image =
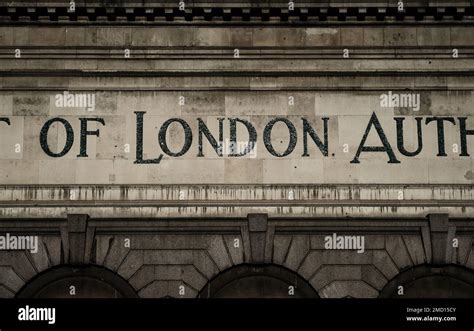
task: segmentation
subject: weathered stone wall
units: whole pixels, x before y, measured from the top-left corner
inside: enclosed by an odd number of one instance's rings
[[[156,92],[96,92],[96,110],[90,113],[83,109],[55,107],[55,95],[62,92],[36,92],[16,91],[2,94],[2,114],[10,119],[11,125],[1,125],[0,136],[2,141],[0,178],[4,184],[146,184],[210,184],[259,183],[264,184],[287,183],[301,184],[318,183],[338,184],[357,183],[419,183],[470,184],[474,181],[472,157],[461,155],[460,118],[467,117],[467,130],[472,127],[471,113],[472,93],[463,91],[422,92],[420,111],[379,107],[381,91],[367,92],[306,92],[264,91],[218,92],[214,91]],[[237,118],[249,121],[256,128],[257,140],[255,149],[247,157],[219,157],[204,136],[202,156],[199,155],[199,137],[198,118],[203,120],[217,140],[219,135],[219,118],[223,118],[224,149],[230,150],[229,118]],[[74,131],[74,145],[65,157],[52,158],[45,153],[40,144],[40,132],[45,123],[52,118],[66,119]],[[178,118],[186,121],[191,129],[191,145],[184,155],[175,158],[164,154],[158,141],[159,128],[170,118]],[[295,126],[294,149],[290,154],[282,158],[272,155],[265,146],[263,138],[265,126],[274,118],[285,118]],[[400,163],[390,165],[387,153],[361,152],[359,164],[350,163],[355,158],[373,111],[375,112],[391,147]],[[144,111],[144,159],[156,159],[160,154],[165,156],[159,164],[135,164],[137,121],[135,111]],[[422,117],[422,151],[414,157],[404,156],[397,149],[396,122],[393,117],[404,118],[404,146],[407,151],[414,152],[418,148],[416,118]],[[88,130],[100,130],[100,137],[88,137],[87,157],[77,157],[80,151],[80,118],[103,118],[105,126],[94,123],[88,124]],[[324,143],[323,118],[327,118],[328,154],[324,155],[308,135],[307,152],[305,157],[303,123],[302,118],[306,119]],[[276,153],[283,154],[290,143],[290,133],[285,123],[276,123],[271,133],[271,141]],[[62,124],[55,123],[49,130],[48,143],[52,152],[59,153],[66,143],[66,133]],[[182,151],[185,135],[181,126],[176,123],[169,127],[166,138],[169,149],[175,153]],[[450,117],[456,125],[446,122],[444,144],[447,156],[438,156],[439,140],[436,122],[425,124],[427,118]],[[381,146],[380,138],[373,127],[365,146]],[[237,139],[246,145],[249,136],[243,124],[238,124]],[[468,136],[466,147],[469,154],[474,153],[473,139]],[[180,95],[184,97],[185,105],[179,106]],[[294,105],[288,106],[289,97],[294,98]],[[245,150],[243,144],[238,153]],[[444,171],[448,166],[452,171]],[[53,174],[51,168],[58,169]]]
[[[247,28],[165,27],[0,27],[0,35],[6,51],[1,62],[6,76],[2,82],[0,115],[10,119],[12,125],[0,124],[2,184],[55,184],[212,183],[451,183],[470,184],[474,180],[471,157],[461,156],[460,117],[466,117],[466,130],[472,130],[472,83],[467,73],[472,67],[472,58],[462,50],[473,44],[471,27],[336,27],[332,28],[302,27]],[[218,118],[224,118],[224,139],[229,139],[229,117],[249,120],[257,129],[256,159],[219,157],[204,138],[204,157],[198,157],[198,117],[205,122],[214,136],[218,136]],[[158,130],[166,119],[175,117],[188,121],[193,133],[193,143],[187,153],[177,159],[166,156],[159,165],[133,165],[136,155],[136,111],[144,111],[144,157],[155,158],[162,152],[158,143]],[[45,154],[39,145],[39,133],[45,121],[58,116],[70,122],[75,134],[75,142],[70,152],[62,158],[54,159]],[[293,153],[281,159],[272,156],[263,145],[263,128],[274,117],[286,117],[296,126],[298,142]],[[355,155],[373,112],[377,114],[386,135],[401,163],[386,165],[387,153],[362,153],[360,164],[349,164]],[[328,156],[324,157],[309,137],[309,156],[303,157],[303,137],[301,117],[306,117],[323,140],[322,117],[328,117]],[[405,117],[405,148],[412,152],[417,148],[415,117],[423,116],[423,151],[414,157],[402,156],[396,149],[396,126],[393,117]],[[391,91],[401,93],[407,89],[420,95],[419,111],[405,108],[381,108],[380,95]],[[80,117],[102,117],[106,126],[96,124],[102,136],[88,138],[88,158],[78,158]],[[64,92],[95,94],[95,109],[56,107],[55,96]],[[439,136],[435,122],[425,125],[426,117],[452,117],[455,124],[444,123],[446,157],[437,157]],[[289,133],[284,124],[278,122],[272,135],[274,148],[280,154],[288,147]],[[55,123],[49,132],[48,140],[54,152],[60,151],[66,141],[64,129]],[[170,149],[178,152],[183,145],[184,132],[176,123],[168,132]],[[373,131],[365,145],[380,145],[380,139]],[[246,132],[241,124],[237,133],[237,140],[247,140]],[[452,58],[452,48],[463,47],[459,58]],[[472,137],[467,136],[467,151],[472,154]],[[124,49],[131,49],[131,58],[124,59]],[[14,58],[14,51],[21,48],[22,58]],[[349,58],[342,58],[344,48],[349,50]],[[234,58],[235,48],[240,49],[240,58]],[[445,172],[446,166],[457,170]],[[58,169],[52,177],[51,167]],[[184,105],[180,105],[180,97],[184,97]]]
[[[442,232],[438,232],[431,216],[431,223],[422,218],[410,220],[393,219],[357,220],[348,221],[340,219],[265,219],[264,227],[259,229],[252,228],[250,215],[249,219],[146,219],[92,219],[87,222],[83,239],[79,244],[71,245],[72,232],[68,230],[68,221],[61,220],[35,221],[29,220],[2,222],[4,229],[14,228],[15,233],[35,233],[40,235],[40,248],[37,254],[21,252],[0,252],[2,259],[2,297],[12,297],[30,279],[36,274],[54,266],[67,264],[91,264],[103,266],[115,272],[129,282],[141,297],[195,297],[210,280],[220,273],[243,263],[259,265],[271,263],[285,267],[297,273],[311,284],[321,297],[377,297],[386,284],[401,272],[420,265],[432,265],[436,274],[436,266],[452,264],[473,269],[472,238],[469,220],[452,220],[446,224]],[[365,250],[362,254],[352,250],[326,250],[325,237],[333,234],[365,235]],[[454,237],[459,240],[459,249],[445,244],[451,243]],[[180,286],[185,286],[184,296],[179,294]],[[125,241],[130,240],[131,246],[126,248]],[[255,236],[256,233],[263,233],[262,237]],[[239,246],[235,247],[235,240],[239,241]]]
[[[40,243],[38,253],[0,250],[0,297],[14,297],[39,274],[63,266],[103,266],[127,281],[140,297],[202,297],[225,272],[242,265],[251,265],[256,278],[264,265],[275,265],[306,280],[320,297],[375,297],[394,294],[390,286],[401,284],[406,271],[421,278],[420,267],[431,276],[454,277],[466,274],[465,281],[474,287],[472,241],[474,154],[473,83],[472,79],[474,36],[469,2],[455,1],[456,13],[439,3],[407,1],[406,21],[396,21],[391,4],[375,0],[350,4],[331,2],[331,6],[302,2],[292,25],[273,16],[266,20],[268,5],[241,1],[255,15],[248,21],[224,20],[229,4],[213,4],[224,9],[222,17],[210,22],[191,11],[195,21],[185,21],[169,2],[153,2],[157,12],[175,20],[146,20],[141,3],[111,5],[106,13],[78,2],[79,19],[74,21],[58,9],[42,12],[40,6],[62,6],[55,2],[11,4],[11,11],[0,8],[0,234],[37,235]],[[256,153],[242,157],[219,157],[204,136],[202,158],[199,154],[199,117],[217,139],[219,118],[223,118],[223,139],[230,139],[230,118],[238,118],[254,124],[258,136]],[[164,155],[159,164],[137,164],[137,112],[144,112],[143,159],[154,159],[164,153],[158,137],[161,125],[172,117],[186,120],[194,137],[188,152],[179,157]],[[49,157],[41,147],[40,132],[44,124],[55,117],[69,121],[75,136],[70,152],[61,157]],[[263,138],[266,124],[276,117],[290,120],[298,136],[294,150],[282,158],[270,154]],[[327,249],[324,239],[332,234],[365,237],[365,251]],[[364,145],[362,140],[374,113],[398,162],[391,162],[389,152],[361,151],[358,163],[352,163],[360,146],[382,146],[381,135],[373,125]],[[381,107],[381,94],[392,93],[414,93],[420,96],[419,111],[409,107]],[[95,95],[95,107],[56,107],[56,95],[65,92]],[[324,118],[328,118],[328,147],[326,156],[308,135],[308,156],[304,156],[303,117],[324,141]],[[105,125],[88,122],[88,131],[100,130],[100,137],[87,136],[87,157],[80,157],[81,118],[103,118]],[[52,152],[59,153],[67,142],[66,131],[57,123],[52,125],[46,140]],[[277,123],[270,138],[277,153],[285,152],[291,137],[285,125]],[[411,153],[417,149],[417,118],[421,124],[422,152],[411,157],[401,153],[395,118],[404,118],[403,146]],[[166,136],[171,151],[180,151],[185,138],[181,126],[171,126]],[[237,141],[248,140],[244,127],[238,126]],[[195,7],[210,8],[214,5],[196,1]],[[442,131],[437,125],[438,118],[447,118]],[[433,23],[436,15],[444,15],[442,22]],[[286,285],[298,287],[296,277]],[[107,15],[117,15],[116,21],[107,20]],[[58,21],[48,19],[48,15],[58,15]],[[327,11],[327,23],[319,22]],[[37,22],[30,16],[41,13]],[[358,5],[356,14],[349,8]]]

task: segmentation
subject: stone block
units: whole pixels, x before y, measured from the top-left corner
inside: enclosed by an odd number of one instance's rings
[[[13,40],[14,40],[13,30],[15,30],[11,27],[1,27],[0,30],[0,44],[1,44],[5,46],[9,46],[14,44]]]
[[[16,27],[13,29],[11,29],[12,34],[13,38],[12,37],[13,42],[13,46],[17,46],[28,45],[30,41],[30,37],[34,36],[33,35],[31,31],[33,30],[29,27]]]
[[[38,161],[31,160],[31,162],[26,163],[20,160],[0,160],[0,183],[5,184],[11,184],[26,183],[33,184],[38,183]]]
[[[374,288],[380,291],[385,285],[386,285],[387,281],[386,277],[375,267],[372,265],[365,265],[361,267],[361,279],[367,283]]]
[[[289,247],[290,244],[292,240],[292,237],[287,235],[276,235],[274,236],[273,257],[273,263],[278,264],[283,264],[285,261]]]
[[[15,294],[14,292],[2,285],[0,285],[0,298],[14,298]]]
[[[224,183],[224,160],[220,160],[192,159],[192,161],[183,159],[178,161],[163,158],[159,166],[159,171],[156,167],[149,168],[148,177],[148,183],[173,184],[208,183]]]
[[[23,280],[28,280],[34,277],[36,273],[35,267],[31,261],[31,255],[35,255],[27,251],[14,250],[12,251],[0,251],[0,258],[1,264],[6,266],[9,265],[11,266],[15,274],[19,276]]]
[[[227,248],[233,264],[236,265],[240,264],[244,262],[244,244],[242,236],[238,235],[226,235],[228,236],[224,236],[224,240],[227,246]]]
[[[130,156],[133,159],[135,155],[131,153],[132,149],[135,145],[126,140],[127,136],[123,134],[126,132],[126,116],[101,116],[105,123],[105,126],[99,123],[96,124],[94,129],[88,129],[91,131],[99,130],[99,137],[92,136],[88,139],[88,143],[93,143],[95,139],[96,159],[107,159],[111,160],[120,159],[125,159]],[[128,144],[130,152],[126,153],[125,144]],[[90,126],[92,127],[93,122],[90,122]]]
[[[62,247],[61,240],[59,237],[53,236],[46,236],[42,235],[41,238],[43,242],[44,246],[44,249],[48,259],[48,266],[55,266],[60,264],[61,263],[61,259],[62,253],[61,254]]]
[[[336,281],[349,280],[362,280],[362,271],[361,266],[356,266],[352,265],[350,266],[322,266],[310,280],[311,285],[317,290],[320,290],[332,282]]]
[[[370,235],[364,234],[360,234],[364,236],[365,251],[366,250],[373,250],[384,249],[385,247],[385,236],[378,234]]]
[[[373,264],[387,279],[391,279],[396,276],[399,272],[399,268],[395,265],[390,255],[384,250],[378,250],[373,252]]]
[[[113,181],[114,169],[114,165],[113,160],[78,160],[76,168],[76,183],[91,184],[108,184]]]
[[[367,28],[358,28],[353,27],[349,28],[341,28],[340,31],[341,43],[341,47],[359,46],[364,44],[364,34],[366,30],[367,32]]]
[[[7,289],[15,292],[19,291],[24,284],[24,282],[18,274],[14,271],[12,267],[8,266],[0,266],[0,284]]]
[[[76,181],[76,162],[73,160],[65,160],[52,158],[48,160],[39,160],[39,173],[38,182],[42,184],[74,184]],[[54,169],[54,171],[50,170]]]
[[[214,27],[210,28],[203,27],[199,27],[194,29],[194,38],[193,45],[198,46],[231,46],[230,42],[231,36],[232,31]]]
[[[351,164],[349,160],[325,159],[323,162],[324,182],[333,184],[342,183],[348,184],[353,183],[359,183],[360,179],[360,165],[355,164]],[[342,154],[339,151],[338,155]]]
[[[131,240],[131,248],[134,249],[155,250],[160,249],[169,250],[180,249],[184,250],[189,249],[204,249],[207,247],[208,243],[213,237],[211,236],[203,236],[199,235],[187,236],[183,236],[170,234],[168,235],[143,235],[138,238]]]
[[[207,253],[204,251],[192,250],[193,258],[193,264],[196,269],[204,276],[208,279],[210,279],[220,272],[219,270]],[[243,256],[242,249],[237,248],[233,248],[233,246],[229,246],[229,241],[227,236],[224,236],[227,245],[234,265],[238,264],[243,263]],[[242,239],[240,242],[242,248]],[[233,244],[233,238],[232,241]]]
[[[333,28],[306,28],[306,46],[340,46],[340,33],[339,29]]]
[[[171,266],[167,265],[157,266],[155,269],[155,275],[157,280],[167,280],[165,281],[175,280],[182,281],[185,286],[197,292],[207,284],[208,280],[201,274],[191,265],[182,266],[174,265]]]
[[[166,250],[160,249],[162,250],[144,250],[144,264],[158,264],[162,265],[171,264],[193,264],[193,251],[189,250]]]
[[[405,27],[395,28],[392,27],[388,28],[384,28],[384,46],[392,46],[390,47],[399,46],[417,46],[417,34],[415,29],[409,27]]]
[[[131,29],[124,27],[97,27],[97,43],[102,46],[113,46],[127,48],[126,45],[129,45],[131,42]]]
[[[193,289],[179,281],[155,281],[139,292],[139,296],[143,298],[160,298],[164,297],[179,298],[195,298],[198,293]],[[180,295],[180,286],[184,286],[185,295]]]
[[[130,252],[130,248],[125,246],[125,239],[130,237],[128,236],[114,236],[104,260],[104,264],[103,265],[113,271],[117,271],[123,262],[126,257]]]
[[[78,46],[87,45],[86,40],[86,35],[90,33],[91,30],[90,27],[84,28],[86,27],[68,26],[70,27],[66,27],[65,32],[66,37],[65,40],[65,45],[68,46]],[[92,29],[93,33],[97,31],[94,29]]]
[[[27,93],[29,94],[21,93],[16,93],[13,97],[13,106],[12,111],[13,115],[20,116],[44,116],[48,115],[50,102],[48,97],[37,93]]]
[[[49,47],[54,46],[64,46],[66,43],[66,28],[58,26],[40,27],[37,26],[33,28],[28,28],[28,46],[45,46]]]
[[[316,272],[320,269],[324,262],[323,259],[323,255],[321,250],[313,250],[308,253],[308,254],[304,259],[301,264],[301,265],[298,270],[298,274],[300,274],[303,278],[308,279],[308,280],[312,278]]]
[[[230,34],[230,45],[237,48],[240,47],[248,47],[249,45],[253,45],[253,33],[254,33],[253,29],[242,28],[238,27],[233,27]]]
[[[423,244],[421,237],[422,236],[415,235],[417,236],[411,235],[404,235],[403,238],[414,265],[420,265],[428,262],[426,257],[425,254]]]
[[[253,46],[260,47],[269,47],[273,46],[284,47],[292,47],[297,46],[304,45],[306,40],[306,30],[297,28],[266,28],[256,28],[252,29]]]
[[[429,170],[429,182],[433,184],[445,183],[460,184],[466,184],[473,183],[472,173],[473,171],[473,165],[472,160],[468,159],[448,160],[450,159],[438,159],[434,162],[429,163],[428,172]],[[451,171],[445,171],[448,167]]]
[[[4,122],[0,122],[0,159],[22,159],[24,155],[23,136],[24,118],[19,116],[8,116],[9,122],[10,120],[10,125]]]
[[[404,241],[402,236],[386,236],[386,249],[388,253],[392,259],[397,265],[397,269],[402,269],[407,268],[413,265],[413,263],[407,250],[406,245]]]
[[[212,259],[221,272],[222,271],[232,266],[232,262],[227,252],[226,245],[224,241],[222,236],[213,236],[211,242],[210,242],[207,250]]]
[[[150,265],[146,265],[144,266],[143,266],[131,276],[132,277],[128,280],[130,285],[138,292],[144,288],[149,285],[156,279],[155,276],[155,267]]]
[[[273,114],[274,116],[283,115],[287,115],[288,103],[288,98],[286,93],[264,92],[228,92],[225,96],[225,114],[229,117],[235,117],[256,115],[260,116]]]
[[[366,46],[375,46],[382,47],[383,45],[383,36],[384,32],[383,28],[371,27],[365,27],[363,33],[363,39],[364,37],[363,45]]]
[[[447,46],[451,45],[451,32],[450,28],[446,27],[447,28],[439,27],[433,27],[420,27],[416,28],[418,43],[419,46]]]
[[[144,262],[144,251],[140,250],[132,250],[127,256],[117,271],[123,278],[128,280],[129,279],[141,268]]]
[[[5,117],[13,115],[13,98],[12,94],[2,93],[0,95],[0,116]]]
[[[474,93],[471,91],[448,91],[444,92],[436,92],[431,93],[431,107],[433,116],[466,116],[466,109],[469,109],[474,102]],[[460,125],[457,122],[456,125]],[[448,125],[446,123],[446,128]]]
[[[458,241],[458,249],[454,248],[453,251],[453,257],[452,259],[453,263],[459,264],[461,265],[465,265],[469,257],[469,254],[473,243],[472,241],[472,237],[468,235],[466,235],[456,234],[455,237]]]
[[[379,292],[375,289],[366,283],[362,281],[335,281],[322,289],[319,293],[322,298],[344,298],[348,297],[355,298],[374,298],[378,297]]]
[[[47,247],[45,242],[44,235],[42,235],[38,237],[38,252],[29,254],[35,269],[35,270],[34,274],[39,273],[53,266],[53,262],[50,256],[50,253]],[[56,237],[51,236],[47,236],[53,239]]]
[[[243,183],[250,183],[254,184],[262,182],[263,162],[262,160],[258,160],[234,159],[229,158],[224,160],[225,174],[225,182],[228,183],[242,184]]]
[[[288,253],[284,262],[284,266],[292,270],[297,270],[305,257],[310,247],[309,236],[303,235],[299,236],[293,236],[293,238],[289,248]]]
[[[454,46],[472,45],[474,42],[474,37],[473,28],[471,27],[450,27],[451,33],[451,45]]]

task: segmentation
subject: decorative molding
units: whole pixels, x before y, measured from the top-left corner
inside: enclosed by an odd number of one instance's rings
[[[67,214],[67,233],[66,237],[67,243],[63,243],[64,247],[69,251],[65,254],[66,258],[65,263],[70,264],[77,265],[81,265],[85,263],[89,258],[90,254],[86,250],[87,246],[91,247],[91,245],[87,245],[87,235],[90,231],[87,231],[88,223],[88,218],[89,218],[87,214]]]
[[[370,218],[385,217],[390,218],[425,217],[429,214],[438,213],[449,213],[451,217],[462,218],[474,217],[474,202],[472,185],[435,185],[398,185],[394,184],[376,185],[336,185],[323,184],[319,185],[117,185],[0,186],[0,218],[60,218],[70,213],[88,214],[93,218],[150,218],[235,217],[255,213],[267,213],[271,218],[306,217],[320,217],[361,218],[370,216]],[[71,190],[75,190],[76,200],[69,200]],[[187,200],[180,200],[179,195],[184,190]],[[398,198],[399,192],[403,192],[403,201]]]
[[[448,243],[449,218],[449,214],[429,214],[428,217],[431,236],[432,264],[437,265],[441,265],[449,263],[448,259],[451,255]]]
[[[386,1],[355,1],[350,4],[334,1],[316,3],[308,1],[297,1],[293,10],[289,9],[288,2],[278,2],[258,4],[250,1],[219,2],[195,1],[186,5],[184,10],[180,10],[176,1],[147,2],[145,6],[142,2],[131,2],[126,5],[100,1],[77,1],[75,10],[71,12],[64,2],[52,1],[25,2],[15,1],[8,2],[2,1],[0,5],[0,24],[28,24],[91,24],[153,24],[168,25],[172,24],[189,25],[223,24],[228,25],[266,25],[270,24],[285,25],[360,24],[374,23],[379,24],[396,24],[400,23],[423,24],[433,23],[442,25],[448,21],[452,24],[474,24],[474,5],[466,1],[452,1],[445,4],[435,5],[427,1],[406,1],[404,11],[399,11],[396,2],[391,5]]]
[[[250,242],[251,252],[251,259],[252,263],[265,263],[265,257],[266,241],[268,225],[268,215],[264,214],[249,214],[247,217]]]

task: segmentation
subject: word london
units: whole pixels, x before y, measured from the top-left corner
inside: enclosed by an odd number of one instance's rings
[[[283,117],[276,117],[268,121],[263,130],[263,142],[268,153],[275,157],[285,157],[294,152],[295,148],[302,137],[303,149],[302,157],[310,157],[310,149],[317,149],[324,157],[328,157],[330,145],[328,129],[330,117],[321,117],[322,133],[317,131],[306,117],[302,117],[297,126],[287,118]],[[229,138],[224,139],[224,122],[226,118],[217,118],[218,131],[212,133],[203,119],[197,118],[198,135],[197,157],[205,157],[203,145],[205,139],[210,144],[217,156],[240,157],[247,155],[255,150],[258,136],[255,126],[246,119],[238,118],[227,118],[229,129]],[[405,117],[394,117],[396,129],[396,147],[401,155],[408,157],[415,157],[423,150],[423,125],[432,127],[437,133],[438,152],[436,156],[441,157],[447,157],[445,142],[445,127],[450,126],[459,130],[459,136],[460,148],[453,149],[453,153],[459,153],[459,157],[469,157],[467,136],[474,135],[474,130],[467,130],[467,117],[414,117],[416,124],[416,129],[411,129],[409,133],[416,133],[417,144],[408,151],[405,142]],[[158,144],[162,152],[155,158],[144,159],[144,124],[146,112],[135,112],[136,120],[136,155],[135,164],[158,164],[165,155],[172,158],[180,157],[188,153],[196,136],[188,122],[180,118],[171,118],[165,121],[158,130]],[[74,143],[75,135],[73,127],[69,121],[60,117],[56,117],[49,120],[42,126],[39,139],[42,150],[51,157],[63,157],[70,151]],[[360,163],[359,159],[362,153],[386,153],[388,157],[388,163],[400,163],[394,150],[394,145],[388,139],[377,116],[374,111],[371,117],[359,144],[358,148],[350,163]],[[88,122],[94,122],[106,126],[105,118],[80,117],[80,152],[76,157],[88,157],[87,150],[88,136],[100,136],[100,129],[89,131]],[[63,126],[66,132],[66,141],[63,148],[60,152],[52,152],[47,140],[51,126],[56,123]],[[272,138],[272,130],[276,124],[288,131],[288,144],[283,151],[275,147]],[[169,139],[177,135],[166,134],[171,126],[181,131],[184,140],[180,149],[171,150],[169,146]],[[237,139],[237,129],[238,125],[247,131],[248,138],[245,142],[245,147],[238,151],[233,148],[227,149],[228,153],[224,156],[224,140],[232,146],[242,145],[242,141]],[[377,134],[380,143],[375,146],[367,145],[367,139],[371,133]],[[0,124],[5,123],[10,127],[11,123],[8,117],[0,117]],[[301,128],[303,132],[298,132],[297,127]]]

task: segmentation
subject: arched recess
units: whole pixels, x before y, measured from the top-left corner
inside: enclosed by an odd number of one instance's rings
[[[303,278],[293,271],[281,266],[271,264],[265,265],[259,265],[241,264],[226,270],[214,277],[201,291],[198,296],[200,298],[319,298],[316,290]],[[289,294],[294,288],[294,295]]]
[[[133,288],[119,275],[103,267],[89,265],[87,266],[60,266],[49,269],[37,275],[33,279],[26,283],[16,296],[18,298],[137,298],[138,296]],[[74,286],[75,295],[71,295],[71,286]]]
[[[474,297],[474,272],[464,267],[453,265],[438,267],[427,265],[420,265],[402,272],[389,282],[382,290],[379,297],[384,298],[470,298]],[[400,284],[403,288],[403,295],[398,294]]]

